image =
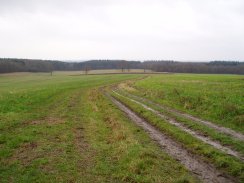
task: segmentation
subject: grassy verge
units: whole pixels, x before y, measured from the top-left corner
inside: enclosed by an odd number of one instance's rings
[[[141,106],[123,97],[113,94],[113,96],[120,100],[122,102],[129,106],[131,109],[143,117],[157,127],[163,132],[170,136],[174,139],[182,144],[186,148],[191,152],[198,155],[207,162],[212,163],[219,169],[233,176],[238,177],[238,179],[243,181],[244,179],[243,175],[244,167],[243,163],[239,160],[238,159],[225,154],[209,145],[203,143],[199,140],[184,132],[178,128],[166,122],[151,112],[146,110]]]

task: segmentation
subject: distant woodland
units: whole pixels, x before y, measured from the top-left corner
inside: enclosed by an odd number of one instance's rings
[[[21,72],[41,72],[64,71],[73,71],[82,70],[86,71],[90,70],[107,69],[121,69],[122,71],[132,69],[150,69],[156,72],[164,72],[187,73],[205,73],[228,74],[244,74],[244,62],[232,61],[221,61],[199,62],[183,62],[163,60],[156,60],[140,62],[140,61],[111,60],[92,60],[80,62],[66,62],[54,60],[42,60],[26,59],[4,58],[0,58],[0,73]]]

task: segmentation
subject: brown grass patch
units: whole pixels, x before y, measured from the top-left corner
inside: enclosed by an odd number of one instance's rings
[[[62,119],[53,117],[47,117],[47,118],[39,120],[34,120],[26,124],[34,125],[38,125],[43,124],[53,125],[65,123],[66,122]]]
[[[75,135],[75,142],[74,142],[79,151],[79,152],[83,152],[87,150],[89,146],[87,142],[86,143],[84,136],[83,129],[82,127],[78,127],[73,130],[73,131]]]
[[[79,92],[75,92],[70,98],[69,102],[68,107],[75,107],[77,105],[80,100],[81,91],[77,91]]]
[[[11,162],[19,161],[21,165],[26,166],[28,166],[32,161],[40,156],[36,151],[36,149],[38,145],[36,142],[28,142],[30,143],[25,143],[20,146],[14,153],[13,156],[8,160]]]
[[[92,89],[91,91],[90,89],[89,96],[88,97],[90,101],[98,101],[96,100],[100,99],[100,95],[98,89]]]
[[[132,86],[134,82],[132,81],[125,81],[127,82],[120,83],[118,86],[119,89],[125,90],[131,92],[135,91],[137,90],[133,87]]]
[[[108,144],[113,143],[120,141],[126,140],[127,138],[126,134],[124,133],[123,126],[122,127],[120,123],[118,123],[116,119],[110,116],[106,116],[105,118],[104,116],[104,120],[109,126],[110,129],[111,127],[112,133],[109,137],[107,141]]]
[[[98,90],[96,89],[92,89],[92,91],[91,89],[88,97],[89,99],[92,103],[92,109],[96,112],[100,111],[99,110],[99,107],[97,106],[96,101],[100,99],[101,96],[100,95]]]

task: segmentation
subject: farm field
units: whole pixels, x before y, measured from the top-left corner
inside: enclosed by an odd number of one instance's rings
[[[123,71],[122,73],[122,69],[106,69],[102,70],[88,70],[86,74],[86,71],[57,71],[53,72],[53,74],[58,75],[83,75],[87,74],[91,75],[102,74],[122,74],[139,73],[137,74],[144,73],[153,73],[153,71],[151,70],[146,69],[144,72],[144,69],[123,69]]]
[[[129,82],[126,84],[131,88],[127,88],[130,92],[147,98],[170,107],[195,115],[207,120],[211,120],[216,123],[244,133],[244,127],[243,125],[244,121],[244,77],[236,75],[216,75],[184,74],[175,74],[173,75],[164,75],[149,77],[143,80],[141,80],[135,83]]]
[[[204,75],[182,74],[175,74],[173,75],[166,75],[150,76],[141,80],[133,81],[128,81],[120,84],[113,90],[112,95],[118,100],[123,103],[146,120],[176,141],[180,143],[193,154],[199,156],[207,162],[212,162],[214,166],[235,176],[240,176],[240,179],[243,179],[243,159],[244,151],[243,118],[244,110],[243,106],[244,100],[243,95],[244,91],[243,76],[225,75]]]
[[[200,182],[244,182],[244,115],[244,77],[236,75],[206,75],[184,74],[162,74],[158,75],[138,74],[79,75],[79,72],[53,72],[52,76],[48,73],[16,73],[0,75],[0,154],[1,158],[0,173],[0,182]],[[105,71],[96,71],[97,74]]]
[[[1,157],[0,178],[1,182],[115,182],[119,181],[124,182],[171,182],[188,180],[193,183],[196,180],[183,166],[164,152],[153,142],[150,139],[145,132],[135,125],[102,94],[98,87],[112,84],[131,79],[140,78],[140,75],[89,76],[51,76],[48,74],[33,74],[28,73],[21,75],[11,74],[0,76],[0,118],[1,128],[0,145],[1,149],[0,153]]]

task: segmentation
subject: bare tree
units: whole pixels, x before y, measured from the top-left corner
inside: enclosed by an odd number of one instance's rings
[[[86,65],[84,69],[85,71],[86,76],[90,70],[90,67]]]
[[[126,65],[127,67],[127,71],[130,72],[130,65],[127,61]]]
[[[47,69],[49,73],[50,71],[50,76],[54,75],[53,74],[53,66],[51,62],[48,62],[47,65]]]
[[[124,72],[124,71],[126,67],[126,61],[120,61],[119,63],[119,67],[120,67],[122,72]]]

